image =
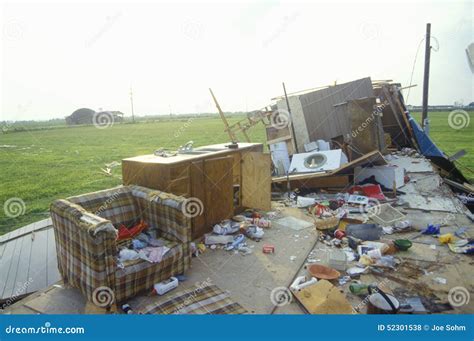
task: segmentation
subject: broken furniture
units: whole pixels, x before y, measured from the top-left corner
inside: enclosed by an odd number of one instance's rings
[[[124,159],[122,163],[123,183],[127,185],[133,184],[163,191],[186,197],[197,207],[197,212],[190,212],[192,219],[192,233],[193,239],[200,237],[211,230],[213,225],[234,215],[234,211],[244,207],[269,210],[271,205],[271,178],[270,174],[271,162],[269,154],[263,154],[263,145],[258,143],[240,143],[230,148],[225,144],[218,144],[195,148],[188,152],[168,157],[149,155],[140,156]]]
[[[119,303],[145,290],[151,289],[154,284],[184,272],[189,268],[191,260],[191,221],[181,210],[185,198],[137,186],[125,186],[91,193],[62,200],[56,200],[51,206],[51,215],[55,234],[58,266],[63,282],[79,289],[88,300],[100,306],[107,306],[115,302]],[[131,265],[119,266],[116,260],[118,253],[117,237],[118,233],[116,226],[123,224],[128,226],[139,218],[147,222],[149,230],[154,230],[161,239],[169,241],[174,244],[159,263],[150,263],[140,259]]]

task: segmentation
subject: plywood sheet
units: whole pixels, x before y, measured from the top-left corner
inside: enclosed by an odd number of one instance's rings
[[[242,154],[242,206],[256,209],[269,210],[271,209],[271,159],[270,154],[255,152],[247,152]]]
[[[294,293],[296,298],[305,308],[310,314],[349,314],[353,313],[352,305],[349,303],[344,294],[339,291],[339,289],[326,280],[320,280],[315,284]]]
[[[205,196],[204,209],[206,213],[206,224],[209,231],[212,227],[212,225],[229,218],[233,216],[233,175],[232,171],[233,157],[229,155],[229,157],[218,158],[205,160],[203,166],[204,182]]]

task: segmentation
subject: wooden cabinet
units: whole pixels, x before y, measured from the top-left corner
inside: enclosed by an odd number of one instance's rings
[[[235,149],[228,149],[225,144],[206,146],[194,149],[193,154],[181,154],[169,157],[162,157],[151,155],[147,155],[124,159],[122,163],[123,184],[134,184],[192,198],[197,198],[202,204],[202,213],[193,218],[193,238],[197,238],[212,230],[212,226],[222,220],[232,217],[236,209],[247,207],[269,210],[271,203],[271,186],[270,155],[263,153],[263,145],[254,143],[239,143],[239,147]]]

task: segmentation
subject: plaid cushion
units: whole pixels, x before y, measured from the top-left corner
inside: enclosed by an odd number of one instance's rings
[[[137,186],[126,186],[55,201],[51,206],[51,214],[55,233],[59,271],[65,282],[79,289],[91,301],[95,290],[100,287],[107,287],[114,291],[116,301],[120,302],[144,290],[149,289],[156,283],[175,275],[182,273],[189,268],[191,257],[190,243],[191,239],[191,220],[182,214],[180,207],[185,198]],[[116,261],[117,251],[116,237],[117,231],[112,224],[134,221],[144,219],[153,228],[158,230],[161,236],[179,244],[168,252],[160,263],[153,264],[144,261],[124,269],[119,268]]]
[[[136,310],[142,314],[244,314],[248,312],[240,305],[231,299],[229,293],[223,291],[215,285],[212,284],[201,287],[197,287],[173,294],[170,296],[148,305],[143,308],[138,307]]]

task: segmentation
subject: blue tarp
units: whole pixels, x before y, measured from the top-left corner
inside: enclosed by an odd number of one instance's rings
[[[406,113],[408,117],[410,123],[417,143],[419,148],[420,153],[427,157],[438,157],[447,158],[444,154],[435,144],[426,133],[422,130],[420,126],[410,114]]]

